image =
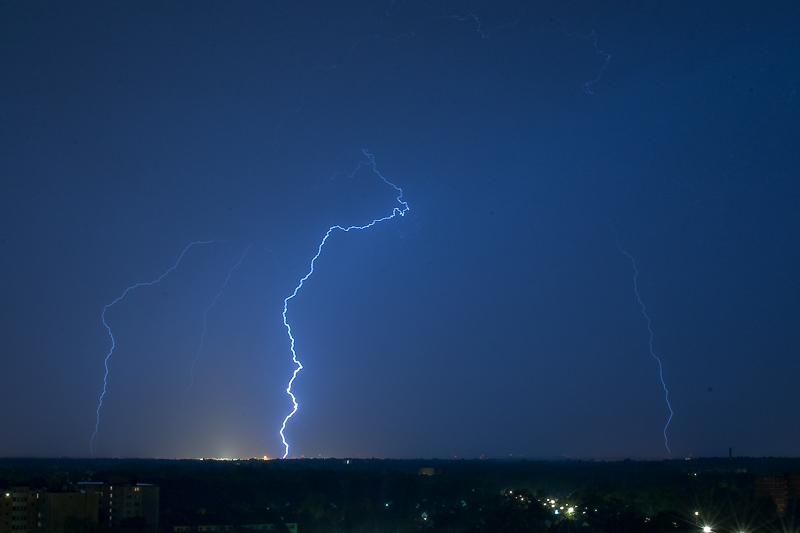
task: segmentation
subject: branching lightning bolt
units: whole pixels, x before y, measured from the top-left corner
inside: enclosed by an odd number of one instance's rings
[[[674,413],[669,400],[669,392],[664,379],[662,363],[661,359],[654,353],[653,344],[653,340],[654,334],[651,325],[651,320],[647,312],[638,290],[638,277],[639,273],[633,256],[621,248],[618,237],[615,233],[617,247],[621,253],[630,259],[634,272],[633,283],[635,295],[640,306],[647,323],[647,329],[649,333],[649,347],[650,355],[658,362],[659,376],[665,395],[665,401],[669,411],[669,416],[663,430],[664,443],[668,453],[671,453],[667,433],[667,429],[673,417]]]
[[[251,246],[248,246],[236,264],[229,270],[226,278],[222,286],[210,304],[206,308],[203,313],[203,326],[199,345],[196,354],[191,363],[189,375],[190,381],[184,393],[182,401],[181,407],[175,419],[177,428],[177,421],[181,416],[185,408],[187,398],[190,390],[194,383],[194,371],[204,345],[205,337],[207,328],[208,312],[212,309],[227,287],[231,279],[233,273],[242,263],[250,250]]]
[[[368,163],[360,163],[356,169],[356,171],[366,165],[370,166],[375,173],[387,184],[395,189],[398,193],[396,200],[401,207],[394,207],[390,215],[375,219],[366,225],[345,227],[338,225],[331,226],[327,231],[319,244],[317,252],[311,260],[308,273],[302,277],[292,293],[284,301],[284,306],[282,314],[283,320],[290,342],[290,348],[293,362],[296,366],[287,385],[286,392],[292,401],[292,411],[284,418],[280,431],[281,439],[285,448],[284,459],[289,455],[289,445],[285,436],[285,431],[288,421],[297,412],[299,405],[295,396],[292,391],[293,384],[303,366],[298,358],[295,348],[295,339],[292,334],[292,330],[287,317],[289,301],[295,297],[303,286],[305,282],[314,272],[314,264],[319,257],[326,242],[334,230],[346,232],[353,230],[364,230],[384,221],[400,216],[404,216],[409,209],[408,204],[402,199],[403,195],[402,189],[386,179],[376,168],[374,156],[365,150],[362,151],[368,159]]]
[[[103,324],[106,328],[111,342],[111,347],[104,360],[104,365],[105,371],[103,381],[103,389],[99,399],[96,411],[96,425],[90,441],[90,451],[93,456],[94,454],[100,422],[100,413],[107,390],[107,383],[109,372],[109,368],[108,364],[115,348],[115,338],[109,325],[106,321],[106,312],[125,297],[131,291],[137,288],[145,286],[151,286],[158,283],[171,272],[177,268],[187,251],[195,245],[208,244],[214,242],[212,239],[208,241],[195,241],[186,246],[175,263],[155,280],[148,282],[141,282],[128,287],[124,291],[120,296],[110,303],[105,305],[102,312],[101,317]]]

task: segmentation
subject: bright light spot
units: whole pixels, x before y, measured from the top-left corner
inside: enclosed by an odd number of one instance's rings
[[[703,526],[702,531],[705,533],[711,533],[712,531],[711,527],[709,526]]]
[[[574,507],[570,507],[567,509],[568,513],[573,513],[574,511]]]

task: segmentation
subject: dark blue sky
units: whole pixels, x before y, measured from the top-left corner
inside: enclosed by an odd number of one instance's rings
[[[331,234],[311,276],[288,309],[302,370],[293,386],[301,407],[286,429],[291,456],[432,457],[674,457],[734,454],[796,456],[800,449],[799,260],[800,139],[800,9],[795,2],[650,2],[638,7],[613,2],[395,1],[336,2],[0,3],[0,320],[2,363],[0,455],[89,455],[110,340],[100,314],[130,286],[159,279],[192,241],[215,241],[189,248],[178,266],[157,284],[133,289],[105,313],[115,340],[93,453],[99,456],[281,456],[280,423],[292,408],[284,389],[294,367],[281,313],[330,225],[360,225],[392,213],[397,193],[366,165],[370,152],[380,175],[403,189],[410,212],[363,231]],[[634,270],[615,237],[638,267],[637,288],[648,315],[674,414],[668,429],[669,454],[662,435],[669,413],[634,286]]]

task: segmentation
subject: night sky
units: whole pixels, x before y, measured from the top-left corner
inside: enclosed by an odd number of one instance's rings
[[[292,388],[301,406],[286,428],[291,457],[675,458],[723,455],[797,456],[800,451],[800,93],[800,8],[797,2],[375,1],[273,1],[248,2],[0,2],[0,456],[199,457],[279,457],[285,452],[278,430],[293,406],[284,389],[295,367],[281,313],[331,225],[365,225],[400,208],[395,184],[410,210],[363,231],[332,231],[305,285],[287,305],[301,370]],[[112,342],[103,320],[103,310],[115,340],[97,429],[97,411]],[[674,415],[663,435],[670,414],[659,374],[659,358]]]

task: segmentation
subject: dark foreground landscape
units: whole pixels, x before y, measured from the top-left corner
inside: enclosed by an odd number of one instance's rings
[[[800,523],[797,501],[800,485],[800,459],[727,458],[660,461],[550,461],[319,459],[291,460],[242,460],[0,459],[0,533],[26,531],[151,531],[174,532],[214,531],[385,532],[425,531],[556,532],[578,531],[587,532],[795,532]]]

